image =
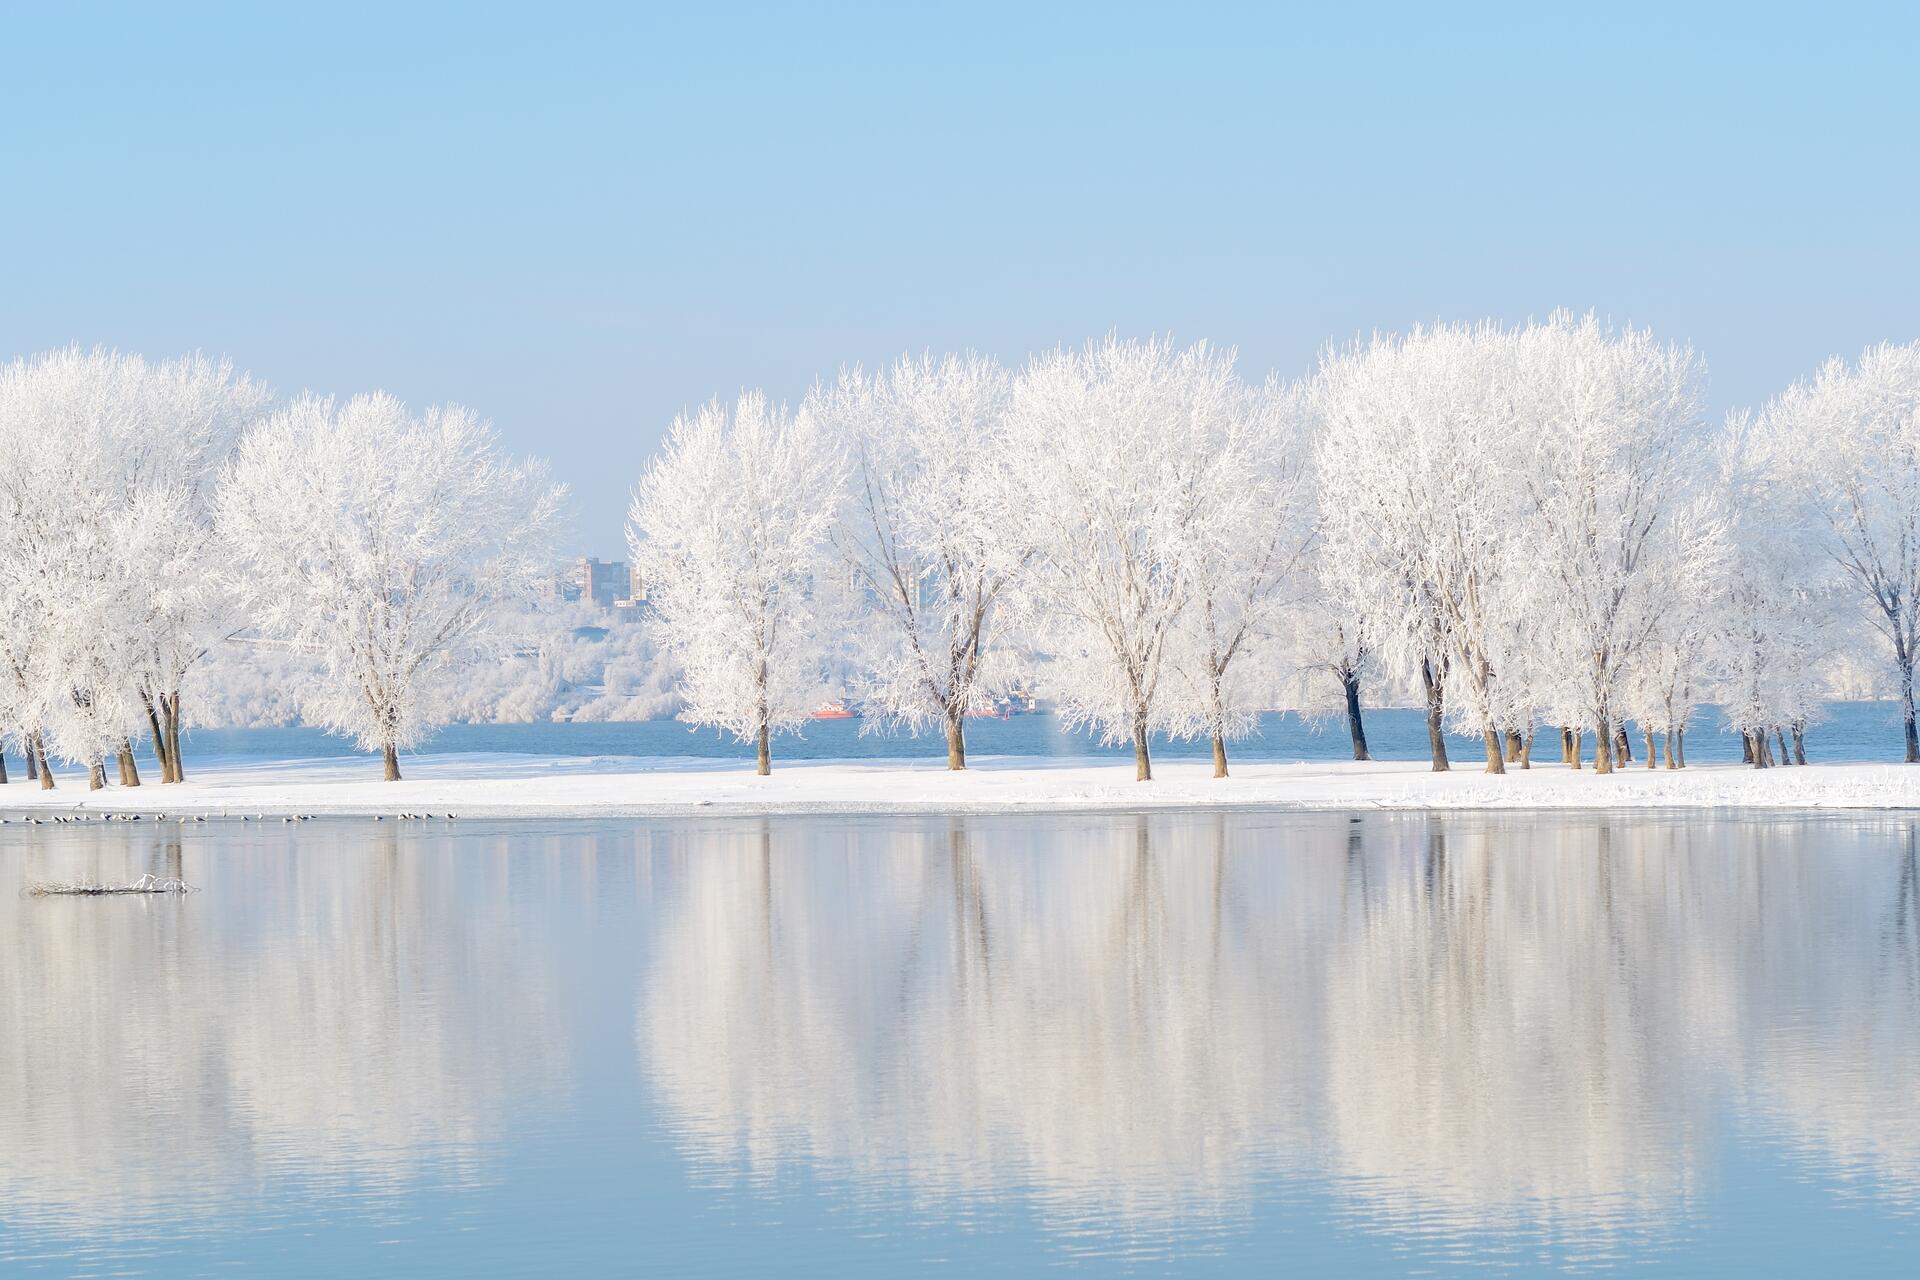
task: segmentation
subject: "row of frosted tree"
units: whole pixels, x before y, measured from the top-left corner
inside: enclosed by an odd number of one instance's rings
[[[629,534],[663,648],[683,669],[684,716],[754,741],[765,773],[773,734],[799,727],[819,701],[822,669],[840,660],[870,725],[945,732],[951,768],[965,767],[965,717],[1034,680],[1069,722],[1134,748],[1138,778],[1150,779],[1152,733],[1211,740],[1217,777],[1227,774],[1227,746],[1308,671],[1336,690],[1363,760],[1362,686],[1413,690],[1425,704],[1434,769],[1447,769],[1447,729],[1481,739],[1489,773],[1530,766],[1540,730],[1576,768],[1590,739],[1599,774],[1630,758],[1629,719],[1644,732],[1645,764],[1684,767],[1688,719],[1703,702],[1717,702],[1755,766],[1802,762],[1825,657],[1849,644],[1873,653],[1903,709],[1907,760],[1920,760],[1912,687],[1920,620],[1920,345],[1872,347],[1851,365],[1836,359],[1756,413],[1708,419],[1701,360],[1645,331],[1559,313],[1542,323],[1441,325],[1331,349],[1299,384],[1243,382],[1230,351],[1113,339],[1038,356],[1015,374],[980,356],[908,359],[873,375],[849,369],[789,411],[756,392],[680,417],[635,494]]]
[[[459,667],[486,652],[495,601],[530,590],[552,567],[552,537],[565,492],[547,481],[544,467],[503,457],[489,427],[462,408],[415,414],[379,393],[343,402],[305,395],[275,407],[267,390],[223,363],[196,357],[158,363],[119,353],[65,349],[0,366],[0,732],[44,788],[54,786],[53,760],[77,763],[98,789],[112,760],[124,785],[140,783],[133,741],[148,738],[164,783],[184,780],[182,696],[190,674],[217,644],[240,643],[283,648],[308,656],[321,671],[302,698],[302,717],[384,753],[388,778],[398,777],[397,753],[433,728]]]
[[[1366,758],[1362,695],[1424,701],[1435,768],[1447,768],[1447,728],[1483,739],[1489,771],[1529,765],[1542,728],[1567,762],[1615,768],[1630,719],[1646,733],[1646,762],[1682,766],[1690,713],[1717,702],[1755,764],[1799,762],[1831,653],[1871,653],[1900,701],[1909,760],[1920,759],[1911,681],[1920,632],[1920,345],[1875,347],[1793,386],[1759,412],[1709,422],[1697,357],[1643,331],[1560,314],[1540,324],[1438,326],[1328,350],[1306,380],[1248,384],[1220,348],[1112,339],[1036,357],[1015,373],[982,356],[908,359],[873,375],[848,369],[790,410],[755,392],[681,416],[636,489],[629,532],[655,638],[678,677],[683,717],[755,743],[765,772],[775,733],[800,727],[825,696],[846,695],[876,728],[944,732],[952,768],[966,765],[965,721],[1017,689],[1049,698],[1068,721],[1135,749],[1138,777],[1151,777],[1151,734],[1211,740],[1216,774],[1263,709],[1327,702],[1344,707],[1357,758]],[[281,649],[316,669],[298,696],[302,718],[382,753],[386,770],[449,715],[464,670],[501,652],[504,606],[529,599],[550,573],[565,496],[541,464],[508,457],[485,422],[452,405],[416,413],[386,394],[280,401],[223,362],[65,349],[0,366],[0,740],[47,787],[57,760],[137,784],[135,741],[149,741],[163,781],[183,780],[183,698],[192,672],[220,645]]]

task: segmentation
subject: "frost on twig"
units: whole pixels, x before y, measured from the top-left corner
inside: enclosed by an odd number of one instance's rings
[[[84,881],[67,883],[49,882],[30,882],[23,891],[26,896],[98,896],[128,894],[196,893],[197,888],[178,878],[161,878],[149,873],[131,882],[119,884],[98,884]]]

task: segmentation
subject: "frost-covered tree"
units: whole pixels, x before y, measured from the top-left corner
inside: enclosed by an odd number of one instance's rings
[[[221,586],[222,549],[213,527],[212,490],[220,468],[235,448],[244,427],[266,409],[267,389],[234,371],[229,363],[195,356],[157,366],[144,383],[147,420],[141,444],[129,456],[127,537],[120,551],[134,592],[129,601],[138,616],[130,654],[137,696],[165,783],[185,780],[181,743],[183,687],[190,671],[235,624],[235,601]]]
[[[1281,659],[1283,607],[1303,593],[1306,560],[1314,535],[1310,485],[1310,442],[1296,392],[1272,381],[1260,389],[1243,389],[1230,409],[1211,424],[1212,438],[1193,442],[1206,459],[1196,476],[1197,513],[1187,527],[1182,550],[1190,599],[1174,630],[1170,656],[1175,674],[1167,701],[1167,727],[1174,736],[1210,739],[1215,778],[1228,776],[1227,741],[1253,731],[1260,708],[1271,705]]]
[[[40,421],[26,363],[17,362],[0,371],[0,539],[0,659],[5,662],[3,707],[8,721],[7,727],[33,765],[44,748],[44,732],[57,685],[50,669],[53,648],[44,616],[52,590],[51,573],[58,559],[52,540],[60,500],[51,489],[52,452],[39,443]],[[35,769],[44,789],[55,785],[51,770]]]
[[[1611,773],[1627,673],[1665,611],[1680,604],[1671,590],[1686,583],[1686,574],[1660,571],[1659,557],[1682,555],[1689,532],[1674,524],[1702,480],[1711,450],[1702,415],[1703,371],[1689,348],[1659,344],[1646,329],[1608,330],[1591,314],[1579,320],[1563,313],[1513,334],[1515,366],[1508,374],[1530,428],[1514,441],[1520,451],[1514,477],[1525,493],[1525,545],[1518,551],[1530,568],[1512,577],[1521,594],[1517,614],[1538,631],[1542,648],[1557,667],[1564,701],[1596,735],[1595,772]]]
[[[1729,726],[1745,739],[1747,759],[1756,767],[1791,763],[1785,738],[1790,729],[1797,745],[1818,704],[1818,662],[1827,644],[1835,603],[1832,561],[1823,553],[1813,521],[1819,513],[1794,501],[1798,449],[1740,414],[1730,423],[1727,456],[1729,507],[1733,514],[1720,635],[1721,699]],[[1779,740],[1781,757],[1776,760],[1769,737]]]
[[[1289,701],[1284,704],[1314,721],[1343,717],[1348,732],[1355,762],[1371,761],[1363,714],[1364,690],[1377,675],[1377,662],[1366,618],[1348,613],[1340,602],[1345,596],[1326,587],[1315,556],[1316,568],[1309,571],[1303,599],[1287,612],[1291,635],[1286,645]]]
[[[811,394],[803,411],[847,449],[851,471],[844,514],[834,535],[868,606],[856,630],[863,702],[870,713],[863,727],[899,725],[913,732],[939,725],[946,734],[949,769],[965,768],[964,719],[1003,691],[1015,672],[998,643],[996,626],[1007,587],[1026,559],[1010,504],[1009,447],[1010,377],[995,361],[969,355],[903,360],[874,378],[851,370]]]
[[[1513,337],[1495,325],[1454,325],[1420,329],[1326,353],[1310,392],[1319,421],[1317,457],[1325,557],[1340,564],[1344,611],[1378,620],[1381,654],[1390,665],[1417,675],[1426,691],[1433,768],[1447,769],[1442,723],[1443,703],[1451,703],[1455,719],[1486,742],[1487,772],[1504,773],[1505,731],[1532,715],[1524,682],[1513,679],[1510,668],[1521,660],[1517,604],[1528,575],[1514,553],[1521,505],[1512,469],[1521,421]]]
[[[125,680],[117,665],[126,628],[113,549],[115,534],[114,438],[139,411],[139,361],[116,354],[69,349],[14,362],[0,376],[0,560],[0,611],[9,666],[9,712],[28,744],[43,744],[87,767],[91,786],[105,785],[101,759],[117,748],[127,706],[116,697]]]
[[[770,773],[772,733],[801,726],[820,698],[831,622],[822,600],[837,588],[830,536],[844,481],[844,456],[806,411],[794,415],[750,391],[730,410],[717,401],[673,422],[661,454],[647,468],[632,503],[627,536],[652,609],[651,624],[663,650],[682,670],[683,720],[717,727],[757,746],[758,773]]]
[[[1647,733],[1647,768],[1655,767],[1658,753],[1668,769],[1685,768],[1685,736],[1692,714],[1706,698],[1721,654],[1721,631],[1730,615],[1729,590],[1734,564],[1729,529],[1732,478],[1722,473],[1698,489],[1650,551],[1644,571],[1659,578],[1656,594],[1663,601],[1626,672],[1623,709]]]
[[[45,674],[54,682],[42,701],[44,731],[59,755],[86,765],[92,790],[106,785],[104,761],[111,756],[119,760],[122,784],[138,784],[131,770],[129,736],[137,720],[135,688],[131,673],[134,657],[133,576],[117,553],[130,539],[127,526],[133,522],[101,493],[99,502],[86,501],[77,485],[68,494],[67,523],[57,528],[57,590],[48,593],[42,616],[47,641]]]
[[[86,764],[92,785],[104,784],[103,756],[118,756],[122,782],[138,784],[129,734],[150,727],[164,782],[178,779],[180,682],[212,637],[216,613],[207,501],[210,474],[231,447],[241,423],[264,404],[264,392],[225,363],[195,357],[156,363],[119,353],[68,348],[13,363],[0,378],[0,499],[8,515],[0,541],[0,594],[8,598],[3,636],[11,719],[26,740]]]
[[[505,457],[490,426],[464,407],[435,407],[416,417],[393,396],[375,392],[338,404],[332,399],[304,395],[249,431],[220,480],[214,506],[233,581],[260,633],[318,657],[326,673],[302,701],[303,718],[382,753],[386,779],[398,779],[398,750],[414,745],[442,721],[450,702],[449,677],[489,642],[487,625],[502,600],[532,590],[549,567],[564,487],[550,484],[544,464]]]
[[[1019,596],[1037,646],[1044,652],[1060,713],[1068,726],[1093,726],[1108,743],[1132,742],[1138,780],[1151,780],[1149,732],[1166,721],[1163,691],[1175,626],[1193,599],[1192,547],[1196,529],[1219,486],[1208,473],[1223,464],[1222,445],[1232,437],[1242,395],[1229,354],[1202,344],[1179,350],[1170,341],[1124,341],[1111,337],[1079,351],[1060,350],[1033,359],[1016,384],[1012,448],[1024,541],[1034,550]]]
[[[1756,427],[1786,486],[1779,501],[1804,507],[1817,545],[1844,570],[1873,628],[1882,636],[1901,700],[1906,762],[1920,762],[1920,724],[1915,723],[1914,670],[1920,658],[1920,341],[1904,345],[1884,344],[1866,349],[1851,368],[1836,356],[1809,381],[1794,384],[1767,407]]]

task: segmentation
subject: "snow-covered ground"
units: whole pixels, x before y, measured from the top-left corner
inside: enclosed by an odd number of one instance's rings
[[[1218,806],[1330,809],[1628,808],[1920,808],[1920,766],[1825,765],[1757,771],[1737,766],[1698,766],[1678,772],[1631,767],[1608,778],[1554,764],[1491,778],[1470,762],[1438,775],[1419,763],[1253,763],[1236,766],[1229,780],[1213,780],[1207,762],[1162,762],[1152,783],[1133,782],[1131,761],[1065,761],[1030,758],[985,758],[963,773],[950,773],[935,763],[890,761],[777,763],[772,777],[762,779],[738,762],[442,754],[407,759],[402,783],[381,782],[376,761],[355,759],[189,764],[189,783],[87,792],[81,775],[68,773],[51,793],[19,778],[0,790],[0,813],[70,811],[229,815],[456,815],[460,817],[802,812],[1086,811]]]

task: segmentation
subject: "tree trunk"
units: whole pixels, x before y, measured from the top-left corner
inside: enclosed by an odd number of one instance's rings
[[[1510,763],[1517,763],[1520,759],[1522,748],[1522,741],[1520,733],[1514,730],[1508,730],[1505,735],[1505,762]]]
[[[7,773],[5,759],[4,747],[0,745],[0,785],[4,785],[8,783],[9,779]]]
[[[156,755],[156,759],[160,767],[162,785],[173,781],[165,733],[153,700],[143,692],[141,697]]]
[[[1750,732],[1743,731],[1741,736],[1742,742],[1742,764],[1755,764],[1753,749],[1752,736]]]
[[[1141,716],[1136,718],[1133,730],[1133,737],[1136,767],[1136,781],[1152,781],[1147,724],[1145,718]]]
[[[1911,657],[1902,661],[1902,701],[1905,750],[1905,763],[1920,763],[1920,726],[1916,726],[1913,665]]]
[[[118,763],[122,786],[139,787],[141,783],[132,747],[130,741],[123,741],[118,753]]]
[[[45,753],[44,742],[40,734],[36,733],[33,738],[33,750],[38,762],[40,787],[43,791],[55,789],[56,783]]]
[[[1803,766],[1807,764],[1804,742],[1804,724],[1795,724],[1792,729],[1794,764]],[[4,782],[4,772],[0,769],[0,782]]]
[[[1426,698],[1428,731],[1433,772],[1450,771],[1442,722],[1444,693],[1442,684],[1429,661],[1422,660],[1421,673]]]
[[[1677,734],[1675,729],[1669,727],[1665,734],[1664,754],[1665,760],[1665,768],[1672,770],[1677,768]]]
[[[1571,728],[1563,726],[1560,730],[1560,737],[1561,763],[1571,763],[1574,758],[1574,736]]]
[[[1678,767],[1684,769],[1686,766],[1684,752],[1685,728],[1681,726],[1675,730],[1675,746],[1678,763]]]
[[[1616,760],[1618,764],[1624,765],[1632,762],[1630,739],[1623,721],[1616,729]]]
[[[1658,748],[1655,731],[1650,727],[1645,729],[1646,765],[1647,769],[1655,769],[1657,764]]]
[[[1535,735],[1535,727],[1530,723],[1524,738],[1521,754],[1520,763],[1523,771],[1530,770],[1531,764],[1531,756]]]
[[[103,760],[97,759],[89,766],[88,775],[88,789],[93,792],[107,787]]]
[[[947,766],[950,771],[957,771],[966,769],[966,753],[964,733],[964,714],[954,709],[947,712],[946,735],[948,761]]]
[[[763,721],[758,728],[756,743],[756,772],[758,776],[770,776],[771,768],[770,737],[770,727]]]
[[[1345,696],[1346,712],[1354,760],[1363,762],[1371,759],[1365,733],[1361,710],[1358,673],[1348,670],[1341,675]]]
[[[1784,766],[1791,764],[1791,756],[1788,749],[1784,727],[1776,726],[1775,734],[1779,744],[1780,758],[1779,763]]]
[[[1613,771],[1614,761],[1614,736],[1612,727],[1604,717],[1596,721],[1596,739],[1595,770],[1596,774],[1609,774]]]
[[[1214,770],[1213,777],[1217,779],[1229,777],[1226,744],[1224,737],[1216,733],[1212,738],[1212,747]]]
[[[1583,734],[1576,730],[1569,729],[1565,731],[1566,753],[1571,768],[1577,771],[1582,769]]]
[[[27,781],[35,781],[38,775],[37,764],[34,751],[35,737],[31,734],[24,734],[22,740],[22,753],[25,759],[26,777]]]
[[[397,757],[397,751],[394,745],[390,743],[382,746],[383,764],[383,779],[387,781],[395,781],[402,780]]]
[[[1763,769],[1769,767],[1765,730],[1757,730],[1747,733],[1747,754],[1750,762],[1755,769]]]
[[[175,690],[163,698],[163,708],[168,746],[168,764],[172,782],[179,783],[185,781],[184,768],[184,759],[181,746],[181,731],[180,692]]]
[[[1485,772],[1489,774],[1504,774],[1505,770],[1503,743],[1501,735],[1493,726],[1487,726],[1482,729],[1487,759]]]

